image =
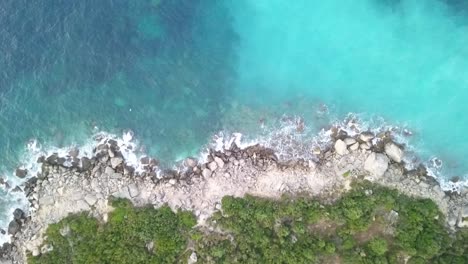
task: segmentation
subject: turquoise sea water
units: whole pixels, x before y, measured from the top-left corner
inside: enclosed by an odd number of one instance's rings
[[[214,133],[225,129],[250,133],[251,137],[261,132],[260,123],[268,122],[287,114],[301,116],[312,129],[318,130],[327,126],[332,120],[345,118],[348,112],[360,113],[368,121],[380,116],[389,124],[404,126],[413,132],[410,142],[423,162],[435,156],[443,160],[443,177],[466,177],[468,148],[465,132],[468,128],[468,59],[468,4],[453,0],[330,0],[326,1],[304,0],[240,0],[232,1],[198,0],[150,0],[142,1],[106,0],[97,1],[3,0],[0,6],[0,166],[5,178],[13,177],[10,173],[20,160],[25,145],[32,137],[49,146],[66,146],[73,143],[84,143],[97,129],[119,134],[125,129],[131,129],[149,152],[168,164],[186,155],[195,155]],[[14,198],[2,192],[0,218],[5,218]],[[330,113],[324,117],[320,114],[326,106]]]

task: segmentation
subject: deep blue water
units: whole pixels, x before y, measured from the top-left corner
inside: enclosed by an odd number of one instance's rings
[[[46,145],[62,146],[85,142],[97,129],[119,134],[123,129],[132,129],[149,152],[167,163],[187,155],[195,155],[214,133],[223,129],[243,131],[254,135],[261,130],[258,124],[274,120],[285,113],[304,117],[307,125],[317,130],[328,126],[331,120],[344,118],[348,112],[361,113],[366,121],[375,116],[384,118],[388,124],[403,125],[414,133],[410,140],[422,161],[437,155],[444,161],[443,177],[464,176],[468,171],[468,166],[464,159],[468,154],[468,143],[465,132],[468,128],[468,59],[468,3],[452,0],[364,0],[360,1],[342,0],[315,1],[253,0],[220,1],[212,0],[153,0],[139,1],[105,0],[96,1],[38,0],[3,0],[0,4],[0,136],[0,171],[11,171],[19,162],[25,143],[33,137]],[[2,205],[12,203],[10,195],[2,194]],[[330,111],[325,118],[321,114],[325,105]]]

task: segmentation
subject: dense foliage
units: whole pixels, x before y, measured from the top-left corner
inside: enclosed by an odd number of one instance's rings
[[[452,235],[445,229],[443,216],[431,200],[410,198],[392,190],[367,183],[360,183],[336,202],[326,205],[307,197],[284,197],[278,201],[249,196],[238,198],[227,196],[222,199],[222,211],[215,214],[212,219],[217,227],[216,231],[209,231],[199,228],[191,228],[196,224],[193,215],[187,212],[173,213],[167,206],[159,209],[147,208],[133,208],[127,200],[116,200],[113,204],[117,209],[111,213],[107,224],[101,224],[84,214],[71,216],[56,224],[50,226],[47,232],[48,238],[46,243],[53,246],[52,251],[30,259],[31,263],[185,263],[193,250],[197,253],[198,263],[406,263],[452,263],[468,263],[468,233],[466,229]],[[150,242],[154,244],[153,248],[147,249]]]
[[[53,246],[53,250],[38,257],[30,257],[29,263],[81,263],[86,264],[99,263],[174,263],[185,250],[187,243],[187,233],[195,225],[196,221],[193,215],[187,212],[174,213],[170,208],[166,206],[156,210],[152,207],[134,208],[128,200],[116,199],[112,204],[116,209],[111,213],[107,224],[100,225],[97,220],[84,214],[70,216],[56,224],[48,227],[46,244]]]
[[[456,237],[451,237],[445,228],[443,216],[431,200],[410,198],[392,190],[367,183],[354,185],[354,189],[332,205],[322,205],[312,199],[304,198],[284,198],[280,201],[248,197],[243,198],[225,197],[222,202],[223,212],[217,214],[213,217],[221,228],[228,232],[223,235],[213,233],[199,242],[197,252],[203,263],[405,263],[405,259],[409,259],[409,263],[468,263],[468,234],[465,230],[458,233]]]

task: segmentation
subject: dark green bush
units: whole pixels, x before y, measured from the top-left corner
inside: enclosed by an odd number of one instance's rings
[[[90,217],[86,214],[72,215],[57,223],[48,227],[46,244],[53,246],[53,250],[38,257],[29,257],[29,263],[114,263],[175,263],[187,245],[188,232],[196,223],[195,217],[191,213],[185,212],[175,213],[167,206],[157,209],[150,207],[134,208],[128,200],[118,199],[111,204],[116,208],[109,216],[108,223],[100,225],[96,219]],[[153,248],[149,247],[152,242]]]
[[[194,228],[196,221],[191,212],[174,212],[167,206],[158,209],[133,207],[128,200],[118,199],[111,202],[115,209],[109,216],[109,221],[103,224],[85,214],[73,215],[48,227],[46,244],[53,246],[53,250],[38,257],[29,257],[30,263],[185,263],[193,248],[197,254],[199,263],[380,263],[398,264],[409,258],[408,263],[429,263],[448,264],[468,263],[468,229],[451,234],[445,229],[443,216],[433,201],[407,197],[395,191],[362,181],[332,205],[321,204],[315,199],[303,197],[283,197],[280,201],[249,196],[242,198],[227,196],[222,199],[222,212],[215,213],[212,218],[216,231]],[[392,210],[398,213],[397,221],[390,221],[388,216]]]

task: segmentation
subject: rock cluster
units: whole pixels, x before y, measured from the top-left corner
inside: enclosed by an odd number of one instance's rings
[[[336,199],[343,190],[348,190],[351,180],[362,177],[399,190],[406,194],[433,199],[447,216],[449,226],[454,228],[468,225],[468,189],[465,194],[447,196],[436,182],[429,177],[423,168],[410,171],[405,170],[403,164],[404,149],[392,140],[387,133],[377,135],[367,132],[351,137],[346,132],[338,130],[330,149],[322,151],[311,150],[320,160],[279,160],[273,150],[257,145],[241,149],[234,143],[227,149],[220,151],[211,150],[203,163],[192,157],[185,159],[177,170],[160,168],[157,160],[147,157],[140,158],[141,169],[137,171],[127,164],[116,141],[109,139],[95,148],[92,157],[78,158],[80,150],[72,150],[65,158],[55,154],[37,160],[42,164],[42,172],[25,183],[23,189],[30,202],[30,211],[28,217],[21,211],[16,211],[8,232],[13,235],[12,244],[5,245],[5,250],[9,250],[7,255],[24,257],[27,251],[37,255],[53,249],[48,247],[41,248],[44,232],[49,224],[59,221],[70,213],[88,211],[102,221],[106,221],[107,215],[112,209],[108,204],[108,200],[111,196],[128,198],[136,205],[152,204],[156,207],[167,204],[174,209],[180,208],[193,211],[197,217],[200,225],[210,225],[206,221],[213,212],[220,209],[221,198],[227,195],[242,196],[248,193],[265,197],[279,197],[284,193],[306,193],[326,199]],[[196,260],[196,254],[190,258]]]

